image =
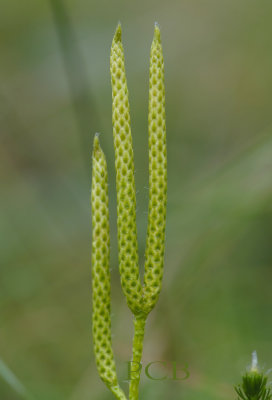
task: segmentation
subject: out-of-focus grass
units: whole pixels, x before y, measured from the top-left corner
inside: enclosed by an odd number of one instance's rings
[[[25,387],[24,386],[14,374],[0,358],[0,376],[10,387],[10,388],[22,398],[26,399],[30,399],[30,397]]]
[[[144,348],[144,364],[157,360],[176,360],[180,365],[189,364],[190,378],[183,382],[141,380],[142,399],[235,399],[232,387],[250,360],[250,352],[255,349],[267,367],[271,366],[271,262],[272,212],[271,208],[272,132],[271,125],[272,59],[270,45],[272,4],[267,0],[258,5],[253,1],[194,1],[148,2],[127,3],[89,2],[81,0],[77,2],[65,2],[84,60],[97,113],[96,119],[91,118],[87,152],[91,152],[93,133],[102,131],[101,140],[108,159],[110,178],[114,347],[121,378],[126,376],[126,363],[131,357],[132,319],[121,293],[117,266],[113,148],[111,129],[111,99],[109,69],[109,48],[117,21],[121,20],[123,27],[135,154],[140,254],[143,260],[147,213],[147,116],[148,58],[154,20],[160,22],[165,55],[169,175],[166,264],[163,288],[158,306],[149,318]],[[12,3],[5,0],[1,3],[0,116],[0,173],[1,179],[0,222],[0,357],[37,400],[64,400],[111,399],[97,375],[92,352],[90,317],[90,239],[91,235],[89,197],[90,183],[87,179],[75,115],[49,2]],[[21,397],[0,377],[0,400],[12,400]]]

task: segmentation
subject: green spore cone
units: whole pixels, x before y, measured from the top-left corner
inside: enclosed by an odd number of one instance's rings
[[[144,289],[144,309],[148,314],[156,304],[161,289],[163,273],[165,242],[166,208],[167,192],[167,166],[166,143],[165,101],[164,72],[164,63],[161,43],[160,38],[160,31],[157,23],[155,26],[153,42],[151,46],[149,78],[149,111],[148,115],[149,149],[149,198],[148,221],[145,258]]]
[[[108,189],[107,166],[105,157],[99,143],[98,135],[95,135],[93,146],[92,167],[92,186],[91,195],[92,217],[92,228],[93,232],[92,243],[92,303],[93,307],[92,320],[92,330],[96,363],[99,374],[102,380],[112,392],[117,399],[124,400],[127,399],[118,384],[115,364],[113,354],[111,338],[111,318],[110,320],[111,306],[110,300],[111,294],[109,262],[110,248],[109,223],[108,194]]]
[[[136,220],[136,197],[134,173],[134,161],[130,121],[130,115],[127,84],[125,70],[124,52],[121,40],[121,27],[119,23],[111,46],[110,66],[112,90],[112,116],[115,158],[116,179],[117,201],[117,218],[118,240],[119,268],[122,288],[126,298],[128,306],[135,315],[141,312],[142,296],[142,289],[139,274],[138,250]]]

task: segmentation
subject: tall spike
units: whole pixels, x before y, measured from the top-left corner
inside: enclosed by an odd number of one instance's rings
[[[153,41],[151,46],[150,63],[149,90],[149,109],[148,120],[149,142],[149,200],[148,223],[145,258],[144,289],[144,310],[149,313],[156,303],[161,289],[163,273],[165,242],[166,209],[167,191],[167,168],[166,145],[165,101],[164,74],[164,63],[159,29],[158,24],[155,24],[154,35]]]
[[[110,315],[111,311],[110,294],[111,290],[110,283],[109,257],[110,253],[109,219],[108,198],[107,166],[105,157],[99,143],[98,135],[96,134],[94,140],[92,162],[93,160],[92,175],[92,185],[91,194],[92,216],[93,234],[92,243],[92,298],[93,310],[92,325],[95,357],[98,371],[101,378],[111,391],[115,394],[117,399],[122,400],[127,399],[118,384],[115,364],[113,354],[111,338],[111,322]]]
[[[112,114],[115,158],[117,200],[117,217],[119,260],[119,267],[122,287],[129,307],[135,315],[141,313],[142,295],[142,289],[139,274],[138,247],[137,240],[136,217],[136,198],[134,174],[134,161],[130,123],[130,118],[127,83],[126,79],[123,48],[121,40],[121,25],[119,24],[116,30],[113,40],[111,49],[110,64],[112,91]]]

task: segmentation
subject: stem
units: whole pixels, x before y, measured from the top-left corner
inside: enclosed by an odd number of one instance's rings
[[[145,329],[146,315],[142,315],[134,317],[134,329],[133,350],[133,354],[131,366],[130,382],[129,393],[129,400],[138,400],[139,396],[139,385],[141,370],[141,363],[143,347],[144,331]]]

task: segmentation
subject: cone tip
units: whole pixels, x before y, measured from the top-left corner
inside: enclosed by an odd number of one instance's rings
[[[96,151],[100,149],[100,145],[99,138],[100,133],[95,133],[94,139],[93,142],[93,150]]]
[[[122,38],[122,30],[120,21],[119,21],[115,32],[114,39],[115,42],[121,42]]]
[[[160,41],[160,30],[158,22],[155,22],[154,27],[154,40],[156,40]]]

